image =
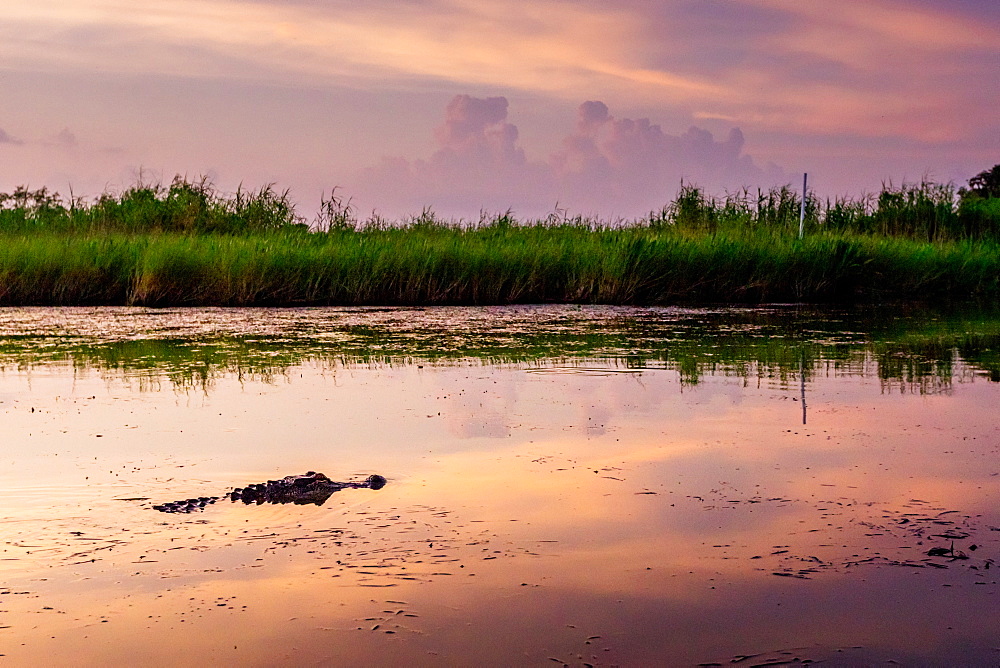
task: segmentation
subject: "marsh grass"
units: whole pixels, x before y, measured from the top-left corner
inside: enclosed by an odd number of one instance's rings
[[[89,203],[42,190],[0,195],[0,304],[286,305],[301,304],[492,304],[562,302],[629,304],[997,298],[1000,294],[1000,210],[995,199],[958,198],[952,188],[928,183],[884,189],[880,196],[822,203],[810,194],[806,203],[808,236],[797,240],[800,195],[786,187],[764,192],[742,191],[716,199],[687,184],[671,204],[641,220],[612,224],[557,212],[541,220],[521,222],[508,212],[470,222],[441,221],[430,210],[394,225],[376,216],[360,222],[349,202],[330,194],[310,228],[297,213],[287,195],[269,187],[222,196],[206,181],[176,180],[169,186],[139,184],[119,194],[107,194]]]
[[[816,236],[802,240],[770,238],[731,238],[721,234],[693,237],[657,233],[647,228],[593,230],[531,226],[494,229],[377,230],[328,235],[281,233],[234,236],[210,235],[35,235],[4,238],[0,248],[0,304],[284,305],[299,304],[490,304],[564,302],[623,304],[658,304],[708,302],[850,301],[868,299],[994,298],[1000,291],[1000,245],[982,242],[919,243],[912,240]]]
[[[241,189],[229,196],[219,193],[206,178],[192,181],[177,177],[170,185],[139,183],[119,193],[105,193],[90,203],[79,197],[64,198],[46,188],[32,190],[22,187],[9,194],[0,193],[0,233],[32,233],[43,232],[79,234],[86,233],[149,233],[154,232],[243,234],[274,230],[302,224],[286,191],[280,192],[267,185],[254,192]]]

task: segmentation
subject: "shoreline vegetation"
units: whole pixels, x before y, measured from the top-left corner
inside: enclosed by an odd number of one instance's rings
[[[700,303],[837,302],[996,300],[1000,295],[1000,199],[988,178],[1000,177],[1000,166],[971,180],[969,189],[927,182],[884,188],[879,195],[820,201],[810,192],[806,199],[806,236],[798,240],[800,195],[789,187],[711,197],[695,186],[685,184],[671,203],[639,220],[601,221],[558,211],[541,220],[517,220],[509,211],[471,221],[443,221],[430,210],[404,220],[359,219],[348,201],[331,195],[311,222],[298,215],[288,195],[270,187],[224,195],[205,180],[176,179],[168,186],[139,183],[117,194],[107,193],[91,201],[62,197],[45,189],[0,193],[0,305],[292,306],[305,305],[479,305],[525,303],[588,303],[650,305]]]

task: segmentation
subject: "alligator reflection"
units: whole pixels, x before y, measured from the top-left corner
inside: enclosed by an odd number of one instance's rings
[[[378,490],[385,486],[387,480],[381,475],[370,475],[364,482],[334,482],[324,474],[310,471],[302,475],[287,476],[279,480],[270,480],[265,483],[255,483],[242,488],[236,488],[221,497],[199,497],[153,506],[153,509],[167,513],[190,513],[204,510],[206,506],[221,500],[240,501],[246,505],[279,504],[314,505],[321,506],[336,492],[346,489],[368,488]]]

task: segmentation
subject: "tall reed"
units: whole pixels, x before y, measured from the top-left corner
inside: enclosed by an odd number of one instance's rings
[[[928,243],[863,236],[811,236],[802,241],[770,236],[732,237],[724,234],[688,236],[642,228],[588,230],[574,227],[519,226],[506,228],[392,229],[321,235],[302,232],[243,235],[27,235],[6,237],[0,245],[0,304],[288,305],[293,304],[484,304],[562,302],[625,304],[665,304],[685,302],[839,301],[882,299],[995,298],[1000,295],[1000,244],[989,242]]]
[[[89,203],[64,199],[44,189],[0,195],[0,304],[273,304],[490,304],[543,302],[658,304],[689,302],[838,301],[890,299],[996,299],[1000,294],[1000,207],[997,199],[957,196],[951,187],[923,184],[884,189],[878,197],[821,202],[809,192],[805,207],[809,228],[805,240],[796,239],[801,195],[786,187],[765,192],[744,190],[718,199],[686,184],[671,204],[641,220],[615,224],[558,213],[541,220],[520,222],[510,212],[465,223],[442,222],[429,210],[395,225],[378,218],[359,221],[349,203],[331,194],[311,228],[296,213],[288,197],[269,188],[222,197],[205,181],[176,180],[168,187],[139,184],[117,195],[109,194]]]

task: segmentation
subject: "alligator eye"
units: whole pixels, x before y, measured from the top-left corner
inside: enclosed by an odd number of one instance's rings
[[[368,485],[371,489],[378,490],[385,486],[387,482],[386,478],[380,475],[372,475],[367,478]]]

